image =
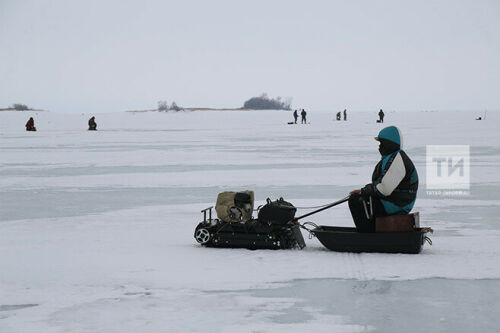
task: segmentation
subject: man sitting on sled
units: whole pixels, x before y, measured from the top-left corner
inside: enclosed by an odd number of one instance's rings
[[[361,189],[353,190],[349,199],[349,207],[355,224],[358,231],[363,232],[375,232],[375,218],[390,215],[405,215],[409,213],[415,204],[418,187],[418,175],[414,164],[402,149],[402,137],[398,128],[394,126],[383,128],[375,139],[380,142],[379,147],[379,151],[381,155],[381,159],[376,166],[372,176],[372,182]]]

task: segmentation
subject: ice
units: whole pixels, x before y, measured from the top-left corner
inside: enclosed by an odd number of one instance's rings
[[[500,321],[494,314],[500,310],[498,291],[500,276],[500,136],[498,129],[500,114],[489,112],[485,121],[475,121],[476,112],[386,112],[386,124],[375,124],[376,112],[350,112],[348,121],[333,121],[335,112],[308,112],[309,125],[287,125],[293,115],[284,111],[189,112],[97,114],[98,132],[86,131],[88,114],[40,112],[0,112],[0,332],[338,332],[404,331],[496,331]],[[433,246],[426,245],[420,255],[335,253],[327,250],[315,239],[306,239],[307,248],[301,251],[257,251],[202,248],[193,239],[194,228],[201,218],[200,210],[213,205],[219,191],[254,189],[258,206],[267,198],[283,197],[300,208],[330,203],[368,182],[379,155],[373,138],[384,125],[399,125],[405,137],[405,150],[415,162],[422,182],[415,209],[421,212],[421,225],[434,227]],[[469,196],[438,197],[425,193],[425,146],[429,144],[465,144],[471,146],[471,187]],[[316,224],[352,226],[350,215],[345,205],[309,217]],[[39,132],[24,132],[24,123],[33,115]]]

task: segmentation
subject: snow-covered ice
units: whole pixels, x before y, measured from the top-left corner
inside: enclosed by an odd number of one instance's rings
[[[500,304],[500,131],[500,113],[489,112],[484,121],[475,121],[476,112],[387,112],[385,125],[375,123],[376,113],[348,113],[349,121],[333,121],[334,113],[308,113],[309,125],[287,125],[292,113],[275,111],[247,112],[240,111],[200,112],[167,113],[120,113],[96,115],[98,132],[86,132],[87,114],[0,112],[0,332],[343,332],[498,331]],[[405,150],[415,162],[422,182],[415,210],[421,211],[421,225],[434,227],[433,246],[426,245],[420,255],[335,253],[324,249],[316,239],[306,239],[307,248],[301,251],[257,251],[203,248],[194,241],[193,230],[202,217],[200,210],[213,205],[219,191],[254,189],[258,206],[268,197],[282,197],[300,207],[314,206],[334,201],[368,182],[379,157],[374,137],[383,126],[399,125],[405,137]],[[425,193],[425,146],[431,144],[471,145],[471,187],[469,196],[439,197]],[[310,217],[316,224],[352,226],[347,206],[339,206]],[[38,132],[24,132],[24,123],[33,114]]]

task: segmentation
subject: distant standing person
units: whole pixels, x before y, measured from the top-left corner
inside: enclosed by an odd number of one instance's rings
[[[379,121],[377,122],[383,123],[384,121],[384,117],[385,115],[382,109],[381,108],[378,114],[379,116]]]
[[[343,112],[344,121],[348,120],[347,119],[347,112],[345,108]]]
[[[96,121],[95,123],[95,118],[93,115],[89,120],[88,122],[89,128],[88,130],[96,130],[97,126]]]
[[[294,110],[293,117],[294,115],[294,123],[297,124],[298,114],[297,110]]]
[[[34,120],[31,116],[25,126],[26,127],[26,131],[36,131],[36,127],[34,125]]]
[[[341,112],[337,112],[336,116],[336,120],[339,121],[341,120]]]
[[[306,118],[306,114],[307,114],[305,110],[303,109],[302,108],[301,115],[301,123],[304,124],[304,123],[307,124]]]

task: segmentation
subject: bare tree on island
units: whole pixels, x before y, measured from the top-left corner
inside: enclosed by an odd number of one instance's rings
[[[291,110],[291,104],[292,98],[286,98],[283,102],[281,97],[277,97],[273,99],[268,97],[267,93],[264,93],[258,97],[253,97],[248,100],[244,102],[243,108],[261,110],[269,109],[274,110]]]
[[[170,111],[168,110],[178,111],[183,110],[183,108],[177,105],[175,101],[174,100],[170,106],[169,106],[167,102],[168,101],[159,101],[158,104],[158,111]]]
[[[17,111],[25,111],[29,110],[28,106],[24,104],[18,103],[16,103],[12,105],[13,106],[11,107]]]
[[[182,110],[182,108],[181,107],[177,105],[175,101],[173,101],[169,109],[171,110],[178,111]]]
[[[167,101],[159,101],[158,104],[158,110],[161,111],[167,111],[168,109],[168,105]]]

